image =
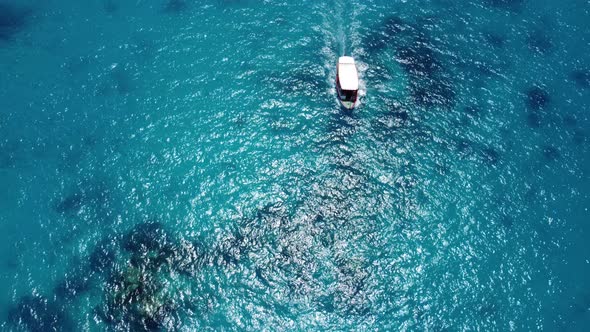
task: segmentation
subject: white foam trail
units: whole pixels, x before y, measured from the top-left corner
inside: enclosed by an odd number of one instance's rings
[[[346,38],[347,40],[344,24],[344,11],[343,7],[344,1],[340,0],[335,2],[335,6],[334,17],[336,25],[336,40],[339,45],[339,55],[346,55]]]
[[[346,20],[346,31],[345,38],[350,47],[349,54],[355,58],[359,75],[359,99],[357,107],[361,104],[366,94],[366,85],[363,78],[365,73],[368,68],[368,64],[363,60],[363,56],[366,54],[362,48],[361,22],[358,16],[361,13],[365,10],[366,6],[362,1],[356,0],[338,0],[342,3],[345,3],[344,7],[349,9],[342,16],[343,20]]]
[[[324,57],[324,68],[329,74],[327,78],[330,89],[330,94],[336,96],[335,85],[335,68],[338,57],[345,55],[352,55],[356,59],[359,72],[359,94],[362,99],[366,94],[365,83],[363,79],[364,73],[367,69],[368,65],[360,58],[364,53],[361,47],[362,37],[360,32],[361,24],[357,14],[367,7],[356,0],[335,0],[327,4],[321,4],[319,8],[322,21],[320,26],[321,32],[324,37],[324,45],[321,51]]]
[[[322,21],[318,27],[319,31],[323,37],[323,46],[321,50],[321,53],[324,59],[323,65],[326,72],[329,73],[326,78],[327,80],[327,86],[329,86],[329,93],[334,96],[336,95],[334,86],[335,78],[335,70],[334,70],[338,55],[336,50],[338,49],[338,30],[335,24],[334,8],[328,4],[322,3],[318,9],[322,18]]]

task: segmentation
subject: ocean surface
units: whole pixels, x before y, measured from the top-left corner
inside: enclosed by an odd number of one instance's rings
[[[0,0],[0,331],[120,331],[269,330],[520,331],[590,331],[590,2],[586,0],[470,0],[460,1],[322,0],[135,0]],[[336,58],[344,54],[356,57],[362,87],[360,105],[351,112],[340,109],[334,87]]]

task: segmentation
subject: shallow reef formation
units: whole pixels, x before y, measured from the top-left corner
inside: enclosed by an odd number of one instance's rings
[[[542,148],[542,153],[545,160],[550,162],[558,160],[561,156],[560,152],[557,148],[553,146],[547,145]]]
[[[265,288],[272,287],[279,293],[284,294],[294,302],[311,300],[318,310],[348,317],[352,315],[364,316],[371,311],[370,301],[367,296],[367,284],[370,274],[365,261],[359,257],[349,257],[341,255],[334,247],[338,230],[346,227],[347,220],[336,215],[327,216],[318,211],[310,211],[300,206],[294,207],[279,203],[273,203],[256,210],[253,215],[241,221],[230,235],[220,240],[215,255],[221,264],[241,264],[254,271],[260,286]],[[328,290],[318,281],[325,278],[333,280]],[[322,259],[317,257],[319,247],[329,254]],[[307,211],[301,219],[293,217],[299,213],[301,208]]]
[[[547,54],[553,51],[555,47],[554,43],[549,36],[545,29],[539,28],[534,28],[529,34],[527,38],[527,42],[530,49],[540,54]]]
[[[525,0],[484,0],[484,3],[491,7],[501,9],[513,11],[520,11],[526,2]]]
[[[571,72],[569,77],[578,87],[586,89],[590,88],[590,70],[586,69],[578,69]]]
[[[454,149],[460,158],[477,162],[484,164],[488,166],[493,166],[498,164],[501,160],[502,156],[496,147],[490,146],[483,146],[479,144],[476,144],[471,141],[464,139],[460,139],[455,142]]]
[[[395,59],[404,70],[409,78],[410,93],[416,104],[426,108],[436,106],[446,108],[454,106],[455,94],[454,87],[435,44],[435,39],[430,36],[424,26],[431,24],[430,19],[426,18],[423,22],[411,22],[403,20],[399,17],[393,16],[386,19],[370,34],[364,39],[364,45],[369,53],[381,52],[391,47],[395,50]]]
[[[496,32],[488,32],[484,34],[484,37],[488,44],[496,48],[503,48],[506,46],[507,42],[507,38],[504,36]]]
[[[32,12],[30,9],[24,7],[11,4],[7,3],[0,3],[0,41],[6,41],[11,39],[14,35],[22,30],[26,27],[29,22],[29,19]]]
[[[107,14],[112,14],[118,11],[119,7],[119,3],[115,0],[103,0],[102,2],[102,6],[104,10]]]
[[[47,298],[37,295],[22,297],[16,305],[8,312],[8,322],[14,327],[34,332],[51,331],[72,331],[72,325],[63,308],[59,307],[55,302]]]
[[[59,301],[66,302],[91,290],[91,277],[84,268],[79,269],[72,269],[70,273],[69,271],[62,280],[57,282],[57,283],[53,290],[53,294],[55,299]]]
[[[114,247],[105,242],[99,244],[91,256],[91,265],[93,270],[104,274],[105,281],[102,305],[96,308],[97,315],[107,324],[117,328],[125,328],[133,330],[155,330],[163,328],[172,329],[179,324],[179,311],[183,309],[182,293],[187,291],[187,283],[184,278],[193,274],[199,266],[199,252],[193,244],[177,238],[169,233],[162,224],[155,222],[146,222],[135,226],[121,238],[119,247]],[[118,264],[113,264],[113,258],[117,259]],[[121,263],[121,257],[125,258]]]
[[[528,111],[527,116],[527,120],[528,124],[532,127],[538,127],[540,126],[546,110],[549,106],[551,102],[551,97],[548,92],[544,89],[538,86],[534,86],[525,91],[525,103]]]
[[[95,313],[106,325],[115,330],[151,331],[163,329],[172,330],[180,324],[179,318],[183,309],[194,310],[195,304],[185,300],[191,292],[188,277],[193,276],[202,264],[202,255],[197,245],[174,236],[168,232],[162,224],[155,222],[139,223],[122,236],[112,234],[100,240],[84,264],[76,264],[54,288],[51,296],[25,296],[11,309],[8,318],[9,326],[35,331],[60,330],[71,330],[71,322],[67,314],[69,306],[74,305],[76,299],[98,290],[102,298],[101,304],[95,308]]]
[[[76,184],[74,188],[64,194],[54,202],[52,208],[54,212],[66,218],[70,218],[85,215],[92,215],[92,218],[86,219],[87,222],[102,224],[112,221],[111,213],[116,205],[112,188],[106,183],[98,179],[92,179],[89,181],[84,181]]]
[[[188,5],[187,1],[183,0],[168,0],[165,4],[163,10],[166,13],[170,13],[175,14],[180,13],[188,9]]]
[[[237,221],[231,229],[217,238],[208,246],[196,241],[189,241],[168,230],[166,226],[156,221],[141,222],[126,231],[107,234],[95,244],[87,257],[80,257],[72,264],[63,278],[57,281],[50,294],[24,296],[10,310],[6,327],[36,331],[76,329],[72,314],[79,303],[94,303],[94,323],[107,330],[154,331],[179,329],[189,316],[200,320],[214,304],[216,295],[203,290],[198,281],[203,277],[204,266],[219,272],[252,271],[258,286],[263,288],[278,287],[280,292],[297,301],[306,302],[309,298],[318,310],[344,316],[364,316],[370,313],[372,307],[367,291],[370,274],[366,263],[362,257],[345,257],[334,248],[338,230],[346,227],[347,219],[336,215],[326,216],[320,212],[309,211],[297,219],[293,216],[302,206],[289,206],[281,202],[264,205]],[[320,268],[316,248],[323,248],[332,269]],[[328,292],[318,281],[321,274],[333,282]],[[79,207],[78,197],[65,205]],[[406,121],[408,115],[399,115],[401,121]],[[285,315],[289,309],[285,303]]]
[[[119,328],[126,328],[130,330],[155,330],[165,327],[173,327],[178,325],[176,313],[178,306],[175,297],[177,289],[170,289],[156,269],[158,265],[152,265],[151,269],[142,267],[128,266],[111,276],[106,285],[103,304],[95,310],[103,321],[109,325]]]

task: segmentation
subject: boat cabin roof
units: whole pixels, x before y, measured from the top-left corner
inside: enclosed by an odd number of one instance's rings
[[[358,76],[357,69],[355,63],[354,58],[348,56],[344,56],[339,58],[338,74],[340,86],[342,90],[358,90]]]

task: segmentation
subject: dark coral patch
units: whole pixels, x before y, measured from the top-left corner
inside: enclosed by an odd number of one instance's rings
[[[130,267],[113,276],[106,284],[105,301],[102,306],[97,307],[96,312],[98,317],[117,330],[146,331],[158,331],[167,327],[171,328],[175,326],[177,317],[176,312],[177,307],[172,300],[163,296],[164,285],[159,276],[143,269]]]
[[[115,13],[119,8],[119,4],[114,0],[104,0],[102,4],[104,9],[106,13],[111,14]]]
[[[171,237],[161,224],[157,222],[145,222],[137,225],[133,228],[123,237],[122,244],[124,249],[135,254],[145,255],[148,252],[152,252],[157,257],[164,256],[160,258],[172,255],[174,248],[174,244]]]
[[[563,118],[563,124],[569,127],[574,127],[576,126],[578,122],[576,117],[572,115],[565,115]]]
[[[472,153],[473,151],[472,144],[470,141],[463,139],[459,139],[456,143],[455,147],[458,153],[462,156],[466,156]]]
[[[560,158],[561,156],[560,152],[559,151],[556,147],[552,146],[547,146],[543,147],[542,152],[544,159],[548,161],[554,161]]]
[[[135,88],[133,79],[132,75],[128,69],[121,65],[115,65],[111,70],[111,75],[112,81],[116,90],[118,94],[122,95],[126,95],[132,92]]]
[[[26,27],[29,17],[31,14],[31,10],[13,5],[4,3],[0,3],[0,40],[7,40],[11,39],[14,35]]]
[[[500,154],[498,151],[491,147],[486,147],[481,150],[481,156],[483,160],[489,164],[493,165],[497,164],[500,160]]]
[[[590,88],[590,70],[575,70],[570,73],[570,78],[578,87],[586,89]]]
[[[17,329],[37,332],[48,331],[72,331],[71,323],[62,310],[48,299],[38,296],[25,296],[18,302],[16,306],[9,311],[8,316],[8,322]]]
[[[179,13],[185,11],[188,7],[188,3],[184,0],[168,0],[165,5],[164,8],[164,12],[169,13]]]
[[[411,86],[411,93],[414,100],[418,105],[425,106],[437,106],[450,107],[454,102],[455,92],[449,83],[443,80],[430,80],[425,82],[413,82]]]
[[[391,112],[391,114],[396,121],[397,122],[400,124],[402,124],[406,122],[408,120],[409,116],[407,111],[403,109],[399,109]]]
[[[491,32],[484,35],[485,39],[488,43],[490,45],[496,48],[502,48],[506,45],[506,41],[507,42],[505,37],[493,32]]]
[[[514,223],[514,219],[512,217],[507,215],[504,215],[500,217],[500,223],[506,228],[510,228],[512,227]]]
[[[526,91],[526,104],[530,111],[540,111],[546,108],[551,102],[551,98],[548,92],[537,86],[535,86]]]
[[[547,33],[540,29],[536,29],[531,32],[528,37],[527,41],[529,48],[541,54],[546,54],[552,51],[555,47],[552,40],[547,34]]]
[[[239,232],[237,232],[228,237],[224,238],[219,244],[214,258],[217,264],[224,266],[229,265],[237,265],[243,256],[249,251],[248,240],[244,235]]]
[[[541,117],[538,113],[534,112],[529,112],[527,115],[527,124],[531,127],[536,128],[540,127],[541,123]]]
[[[103,272],[106,279],[104,290],[104,301],[96,309],[96,316],[115,330],[149,331],[166,330],[176,330],[179,320],[179,312],[186,307],[179,293],[185,291],[184,287],[177,285],[170,285],[168,279],[171,273],[178,273],[178,277],[192,277],[203,260],[203,250],[195,244],[175,237],[165,229],[164,225],[153,221],[138,224],[128,231],[120,241],[107,238],[99,243],[91,256],[91,265],[95,271]],[[122,257],[126,262],[118,265],[116,260]],[[122,251],[117,250],[119,243]]]
[[[78,213],[86,206],[99,207],[105,207],[109,205],[110,191],[102,182],[98,182],[71,193],[55,204],[53,207],[56,212],[63,215],[70,215]]]
[[[60,299],[70,299],[80,294],[90,290],[90,280],[89,276],[81,274],[83,272],[73,272],[75,273],[68,274],[59,282],[54,289],[54,294]]]
[[[395,15],[386,19],[376,28],[374,33],[368,34],[364,41],[365,46],[368,52],[380,51],[390,46],[395,47],[396,60],[409,77],[410,81],[410,90],[415,102],[422,106],[440,106],[449,107],[453,105],[455,96],[455,91],[444,68],[435,46],[435,39],[430,37],[426,30],[435,25],[432,19],[428,18],[416,23],[407,23]],[[373,73],[370,69],[367,73],[368,77],[374,77],[378,79],[390,79],[391,75],[380,73]]]
[[[575,131],[573,136],[573,140],[575,144],[580,145],[586,142],[587,138],[587,136],[584,131],[578,129],[578,130]]]
[[[116,245],[115,240],[109,238],[105,238],[96,246],[92,252],[89,257],[89,266],[91,271],[95,272],[102,273],[106,272],[112,269],[115,261],[117,252],[115,245]]]
[[[404,68],[410,74],[422,77],[427,77],[432,75],[439,70],[441,67],[435,56],[432,48],[425,45],[414,45],[410,46],[403,46],[399,48],[397,53],[398,57],[398,61]]]
[[[80,210],[83,205],[87,194],[80,192],[78,193],[74,193],[68,196],[55,205],[55,211],[61,214],[74,213]]]
[[[551,97],[547,91],[537,86],[534,86],[526,91],[525,103],[528,109],[527,120],[528,125],[534,128],[540,127],[543,119],[544,112],[551,102]]]
[[[526,0],[485,0],[485,1],[489,6],[494,7],[500,9],[515,11],[520,10],[523,5],[524,5],[525,1]]]

